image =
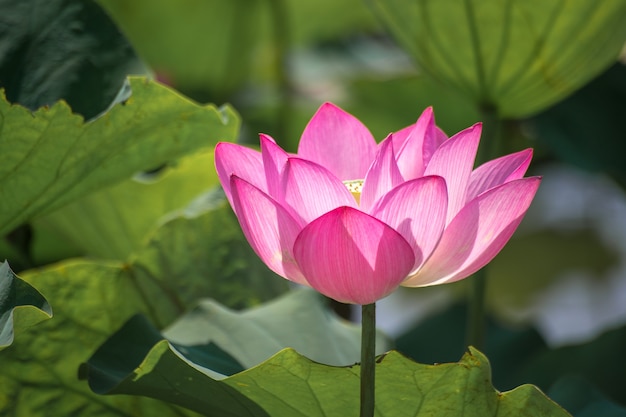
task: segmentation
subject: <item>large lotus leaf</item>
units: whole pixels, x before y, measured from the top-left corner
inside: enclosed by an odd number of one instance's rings
[[[257,365],[285,347],[292,347],[316,362],[334,365],[348,365],[360,361],[360,327],[342,320],[330,313],[324,298],[311,289],[301,289],[292,292],[274,301],[240,312],[233,311],[211,300],[202,300],[195,309],[188,313],[163,332],[170,341],[186,345],[195,345],[213,343],[226,351],[247,368]],[[389,343],[380,332],[377,339],[377,352],[385,352],[389,347]]]
[[[131,273],[144,290],[145,297],[153,306],[155,323],[162,327],[172,322],[170,314],[160,303],[164,289],[173,305],[189,307],[195,304],[198,299],[210,297],[231,308],[245,308],[273,298],[287,290],[288,281],[276,275],[260,261],[247,242],[232,210],[223,195],[210,191],[179,212],[173,213],[171,219],[152,233],[141,248],[130,259]]]
[[[74,415],[80,410],[87,415],[118,416],[141,415],[178,416],[181,412],[153,402],[128,397],[112,398],[97,398],[87,392],[87,387],[76,379],[76,369],[105,339],[136,313],[143,313],[161,328],[172,322],[200,297],[209,295],[232,307],[248,307],[266,299],[273,298],[286,288],[287,281],[272,274],[258,259],[246,243],[232,211],[223,199],[216,199],[213,209],[201,204],[203,210],[185,217],[184,213],[165,223],[136,255],[125,263],[83,261],[68,261],[43,269],[23,273],[24,280],[37,286],[55,306],[55,318],[39,325],[32,332],[24,333],[0,356],[0,384],[5,395],[0,397],[0,414],[24,416]]]
[[[569,95],[609,66],[614,63],[626,39],[626,2],[616,1],[561,0],[549,2],[538,0],[374,0],[374,7],[394,35],[416,59],[421,69],[469,97],[478,105],[494,107],[501,117],[523,117],[539,111]]]
[[[83,374],[89,377],[89,385],[96,391],[103,394],[129,394],[160,398],[196,411],[206,416],[320,416],[353,416],[359,408],[359,366],[337,367],[320,364],[304,357],[292,349],[286,349],[256,367],[220,380],[212,379],[204,369],[183,358],[164,340],[151,346],[152,339],[147,338],[144,345],[148,352],[144,359],[134,364],[115,360],[115,354],[120,348],[108,350],[106,345],[97,351],[83,368]],[[567,417],[567,413],[533,386],[525,385],[501,394],[491,386],[490,367],[486,357],[475,349],[470,349],[457,364],[423,365],[413,362],[394,351],[380,357],[376,364],[376,415],[400,417],[452,416],[456,417],[471,416],[524,416]],[[128,349],[136,349],[136,339],[130,343],[120,338],[119,343],[127,343]]]
[[[9,415],[35,417],[85,415],[114,416],[151,415],[178,417],[182,412],[176,408],[156,401],[143,398],[101,398],[92,393],[77,380],[76,371],[80,363],[100,344],[127,319],[137,311],[147,311],[139,290],[120,265],[79,261],[65,263],[39,272],[22,274],[26,282],[34,283],[55,305],[55,318],[41,323],[27,332],[22,332],[12,345],[0,354],[0,385],[2,392],[0,399],[0,415]]]
[[[163,79],[167,80],[183,91],[190,92],[198,91],[213,94],[209,100],[225,100],[228,95],[241,85],[251,68],[250,62],[257,44],[260,25],[259,10],[263,3],[255,0],[181,0],[174,2],[167,0],[137,0],[130,2],[122,0],[100,0],[99,4],[107,11],[125,33],[137,52]]]
[[[139,78],[130,78],[132,96],[126,101],[115,106],[101,117],[85,124],[80,116],[72,114],[70,108],[63,102],[58,102],[49,108],[42,108],[33,113],[23,107],[0,99],[0,116],[3,122],[0,138],[0,179],[2,183],[0,203],[0,236],[37,215],[52,211],[89,192],[129,177],[138,171],[154,168],[199,149],[213,145],[219,140],[231,140],[235,137],[239,123],[238,118],[229,107],[218,110],[213,106],[199,106],[158,83]]]
[[[104,11],[94,1],[74,0],[0,0],[0,86],[5,88],[9,102],[19,103],[33,110],[45,105],[51,105],[61,98],[69,103],[75,113],[82,114],[86,119],[90,119],[105,110],[117,95],[127,74],[144,72],[130,45]]]
[[[165,214],[184,207],[199,194],[219,184],[213,165],[213,150],[209,149],[186,157],[154,174],[144,174],[92,193],[50,214],[37,219],[34,224],[37,229],[54,233],[69,240],[73,247],[80,248],[84,254],[109,259],[126,260],[130,253],[140,248],[149,232],[156,228],[160,220]]]
[[[21,329],[27,328],[44,319],[52,316],[52,310],[48,302],[37,290],[14,274],[7,261],[0,263],[0,351],[12,343],[14,339],[14,327]],[[14,326],[14,312],[24,310],[17,322]],[[33,307],[27,309],[24,307]]]
[[[107,353],[106,357],[110,359],[114,357],[116,362],[125,367],[140,363],[149,351],[151,346],[165,340],[163,336],[144,315],[138,314],[129,319],[123,326],[98,349]],[[191,346],[169,343],[173,348],[184,353],[187,357],[192,358],[195,364],[213,372],[216,377],[234,374],[245,369],[230,355],[213,343]],[[98,372],[100,365],[106,370],[107,363],[100,364],[98,358],[94,361],[95,367],[81,365],[79,372],[79,378],[83,379],[94,377],[93,372]],[[106,376],[101,382],[110,383]],[[105,388],[101,386],[95,389],[96,392]]]

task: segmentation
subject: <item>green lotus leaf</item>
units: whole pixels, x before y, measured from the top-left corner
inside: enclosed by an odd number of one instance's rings
[[[136,414],[176,417],[181,416],[181,410],[173,406],[145,398],[119,398],[111,400],[100,398],[86,389],[77,378],[76,372],[79,365],[89,354],[126,320],[138,311],[148,313],[140,291],[119,264],[78,261],[70,261],[36,272],[21,273],[24,279],[28,283],[36,282],[37,287],[54,303],[55,317],[42,323],[26,332],[22,332],[10,347],[4,350],[0,356],[0,385],[2,392],[0,399],[0,415],[10,415],[36,417],[53,416],[92,415],[121,417]]]
[[[137,313],[142,313],[160,328],[170,324],[201,297],[211,296],[232,308],[248,307],[275,297],[286,289],[287,281],[274,275],[254,254],[247,244],[235,217],[224,198],[214,198],[207,194],[205,201],[197,202],[162,224],[126,262],[83,260],[69,260],[44,268],[22,272],[23,280],[36,286],[54,305],[55,317],[40,324],[32,330],[22,332],[12,345],[0,354],[0,388],[0,415],[24,415],[36,417],[82,415],[97,415],[105,417],[127,417],[131,415],[155,415],[169,417],[193,414],[152,400],[128,397],[100,397],[90,392],[86,384],[75,377],[77,369],[106,339]]]
[[[12,344],[14,337],[14,328],[23,329],[31,326],[44,319],[52,316],[52,310],[48,302],[37,290],[14,274],[7,261],[0,263],[0,350]],[[20,316],[17,326],[14,323],[14,312],[19,310],[25,310]]]
[[[201,300],[195,308],[170,326],[163,333],[168,340],[185,345],[195,345],[213,343],[226,351],[247,368],[254,366],[286,347],[294,348],[311,359],[321,363],[333,365],[349,365],[360,361],[360,327],[340,319],[329,312],[326,299],[313,290],[307,289],[299,289],[267,303],[239,312],[228,309],[213,300]],[[377,351],[381,353],[389,349],[389,342],[381,332],[377,334]]]
[[[469,97],[479,106],[495,108],[501,117],[519,118],[535,113],[568,96],[615,62],[626,38],[626,3],[622,1],[565,0],[546,2],[538,0],[373,0],[374,8],[392,33],[415,59],[422,70]]]
[[[0,156],[0,236],[33,217],[56,209],[87,193],[130,177],[138,171],[151,169],[199,149],[213,145],[219,140],[233,140],[238,129],[239,119],[230,108],[217,109],[213,106],[199,106],[158,83],[140,78],[130,78],[131,96],[96,120],[86,123],[62,101],[48,108],[42,108],[33,113],[20,105],[11,105],[5,99],[0,99],[0,118],[2,122],[0,141],[3,150]]]
[[[141,288],[146,305],[150,306],[151,318],[159,328],[163,328],[202,298],[210,297],[231,308],[246,308],[274,298],[288,289],[288,281],[276,275],[263,264],[250,247],[229,204],[221,193],[214,191],[200,196],[187,207],[175,213],[157,229],[148,235],[141,248],[130,256],[128,272]]]
[[[144,359],[138,362],[112,360],[115,350],[100,349],[81,370],[92,388],[101,394],[129,394],[160,398],[193,410],[207,416],[289,416],[297,417],[350,416],[355,414],[359,407],[359,366],[335,367],[314,362],[291,349],[284,350],[255,367],[222,379],[214,379],[202,368],[185,359],[165,339],[149,347],[152,341],[147,337],[144,347],[149,349]],[[549,399],[534,386],[524,385],[508,392],[500,393],[491,384],[491,372],[487,357],[471,347],[459,363],[432,365],[418,364],[393,351],[378,358],[376,366],[376,415],[400,417],[453,416],[509,417],[524,416],[565,417],[569,414]],[[118,343],[124,343],[124,338],[120,338]]]
[[[49,214],[37,219],[33,225],[40,230],[45,230],[63,238],[86,255],[107,259],[126,260],[130,253],[141,248],[149,234],[165,221],[164,216],[189,204],[194,198],[219,184],[213,165],[213,148],[196,152],[192,155],[183,158],[153,174],[143,174],[91,193]]]
[[[73,112],[81,114],[87,119],[91,119],[105,110],[116,97],[128,74],[142,74],[146,72],[129,43],[108,16],[96,2],[79,0],[48,0],[44,2],[37,0],[0,0],[0,87],[5,88],[8,101],[18,103],[32,110],[47,105],[52,105],[61,98],[71,106]]]

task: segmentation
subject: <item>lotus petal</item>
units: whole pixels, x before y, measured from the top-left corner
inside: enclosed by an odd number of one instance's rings
[[[243,179],[233,175],[230,181],[235,211],[245,236],[255,252],[269,268],[278,274],[290,280],[301,284],[308,285],[306,280],[299,269],[293,257],[292,248],[297,236],[302,229],[302,225],[290,215],[286,209],[257,187]]]
[[[448,206],[447,223],[449,223],[466,202],[466,197],[467,187],[474,163],[475,157],[478,147],[482,125],[478,123],[472,127],[464,130],[458,133],[445,142],[436,150],[424,172],[424,176],[431,175],[436,175],[441,176],[445,179],[448,190]]]
[[[466,205],[446,228],[438,245],[432,255],[420,270],[405,281],[402,285],[412,287],[434,285],[457,281],[472,274],[492,260],[508,241],[524,216],[540,184],[540,177],[531,177],[512,181],[491,189],[480,195]]]
[[[294,247],[294,255],[302,271],[311,286],[321,293],[341,302],[357,304],[370,304],[392,292],[408,274],[414,264],[414,257],[412,248],[400,234],[384,223],[356,209],[349,207],[340,207],[315,220],[306,226],[296,240]]]
[[[370,207],[383,195],[404,181],[397,165],[392,144],[392,138],[391,136],[382,142],[375,159],[365,177],[364,183],[360,199],[360,206],[363,211],[368,212]]]
[[[418,269],[430,255],[438,243],[444,229],[447,210],[447,191],[445,181],[442,177],[432,176],[418,178],[404,183],[395,188],[383,197],[372,210],[371,214],[396,230],[406,239],[413,249],[415,258],[415,264],[412,270]]]
[[[214,152],[215,156],[215,165],[217,173],[227,198],[231,205],[233,206],[230,177],[234,175],[244,179],[264,191],[267,191],[266,180],[264,174],[263,163],[261,153],[252,149],[232,143],[225,142],[221,142],[217,144]]]
[[[303,222],[307,223],[324,214],[340,206],[356,206],[356,200],[340,180],[335,177],[329,170],[313,162],[298,158],[292,157],[287,160],[284,176],[285,194],[285,203],[290,206]]]
[[[358,119],[331,103],[325,103],[319,109],[307,125],[302,135],[298,150],[298,156],[317,163],[327,168],[342,181],[349,180],[363,179],[375,155],[376,149],[376,143],[370,132]]]
[[[519,179],[523,177],[530,164],[533,154],[532,149],[527,149],[522,151],[504,156],[487,162],[475,169],[471,174],[467,194],[467,201],[471,200],[481,193],[496,186],[515,179]]]

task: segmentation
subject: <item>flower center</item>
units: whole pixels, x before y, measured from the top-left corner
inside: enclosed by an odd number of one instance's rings
[[[346,181],[343,181],[343,183],[353,196],[358,204],[360,204],[360,198],[363,186],[363,184],[364,180],[350,180]]]

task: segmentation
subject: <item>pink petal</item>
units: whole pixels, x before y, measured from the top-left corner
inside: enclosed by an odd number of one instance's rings
[[[392,292],[404,279],[414,264],[413,250],[400,234],[379,220],[353,208],[347,207],[340,207],[317,219],[305,227],[296,240],[294,247],[294,255],[309,284],[323,294],[340,302],[359,304],[370,304]]]
[[[396,186],[404,181],[396,163],[392,142],[391,135],[382,142],[374,161],[366,174],[360,200],[360,206],[363,211],[368,212],[370,207],[383,195]]]
[[[412,287],[434,285],[456,281],[466,277],[480,269],[495,257],[508,241],[518,226],[530,205],[540,183],[540,177],[532,177],[512,181],[486,191],[470,202],[462,209],[445,230],[441,240],[431,257],[419,271],[404,282],[403,285]]]
[[[233,204],[231,192],[231,187],[230,176],[235,175],[251,183],[263,191],[267,191],[266,180],[264,174],[263,163],[261,153],[255,150],[236,144],[225,142],[221,142],[216,145],[214,153],[215,157],[215,166],[220,182],[229,201],[232,207]]]
[[[435,145],[434,144],[435,148],[436,149],[449,139],[448,137],[443,130],[436,126],[435,131],[435,135],[434,139]]]
[[[297,283],[308,285],[294,260],[292,250],[294,242],[302,227],[297,220],[292,217],[287,210],[254,185],[236,176],[231,176],[231,187],[235,211],[245,236],[255,252],[268,267],[277,274]]]
[[[467,194],[467,201],[471,200],[481,193],[498,185],[523,177],[532,159],[532,149],[527,149],[522,151],[495,159],[487,162],[475,169],[471,174]]]
[[[271,137],[260,133],[260,139],[262,158],[266,181],[269,195],[277,201],[282,201],[283,197],[283,188],[282,181],[284,169],[289,156],[283,149],[279,147]]]
[[[444,229],[447,210],[447,191],[445,182],[442,177],[430,176],[416,179],[406,182],[393,189],[380,200],[370,213],[399,232],[412,247],[415,257],[415,264],[412,270],[418,269],[429,256],[438,243]]]
[[[285,167],[284,182],[285,203],[292,208],[292,213],[298,215],[303,222],[307,223],[324,214],[340,206],[349,206],[356,207],[356,201],[343,183],[325,168],[311,161],[293,157],[288,159]]]
[[[474,161],[480,138],[481,130],[481,124],[479,123],[458,133],[442,144],[435,152],[425,170],[424,175],[436,175],[441,176],[445,179],[448,190],[448,206],[447,223],[449,223],[466,202],[467,187],[473,167]]]
[[[342,181],[347,180],[363,179],[375,155],[376,149],[376,142],[367,128],[355,117],[330,103],[326,103],[321,106],[305,128],[301,138],[298,150],[298,156],[315,162],[327,168]]]
[[[420,116],[415,124],[404,129],[394,134],[394,146],[400,171],[405,179],[413,179],[421,176],[424,172],[425,167],[435,151],[439,147],[441,138],[440,131],[436,126],[432,107],[427,107]]]

